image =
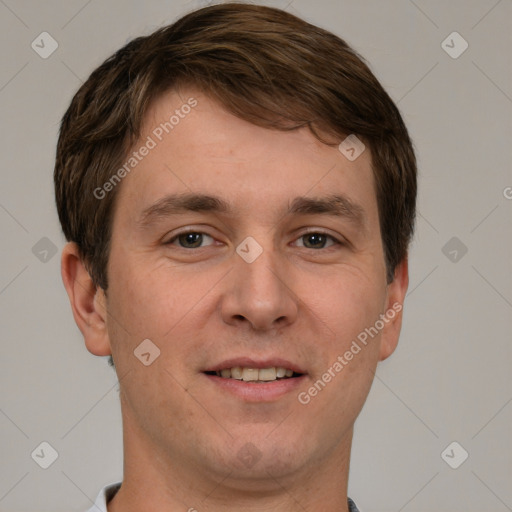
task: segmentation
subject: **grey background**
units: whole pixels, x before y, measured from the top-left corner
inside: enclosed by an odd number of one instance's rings
[[[356,427],[348,492],[364,512],[471,512],[512,510],[511,372],[512,264],[512,170],[512,2],[508,0],[390,0],[320,0],[285,0],[265,3],[287,9],[342,36],[368,60],[377,76],[400,107],[417,148],[420,171],[419,215],[410,260],[410,282],[401,341],[395,355],[380,365],[370,396]],[[78,86],[99,63],[130,39],[173,21],[178,15],[209,2],[93,0],[0,0],[1,64],[0,68],[1,156],[0,225],[2,240],[0,256],[0,297],[2,356],[0,363],[0,511],[82,511],[89,507],[102,485],[122,479],[122,439],[116,375],[104,359],[88,354],[75,324],[61,279],[59,255],[64,243],[54,205],[52,174],[59,121]],[[51,444],[60,456],[44,471],[30,456],[43,440]],[[451,469],[440,453],[455,440],[470,454],[458,469]],[[44,60],[30,46],[42,31],[48,31],[60,46]],[[455,60],[440,45],[454,31],[458,31],[470,46]],[[451,461],[457,461],[461,450],[449,451]],[[460,43],[444,43],[459,49]]]

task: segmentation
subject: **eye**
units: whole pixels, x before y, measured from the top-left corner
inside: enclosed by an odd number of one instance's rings
[[[168,241],[165,245],[178,245],[182,248],[189,249],[199,248],[203,246],[202,243],[208,239],[212,241],[215,240],[211,236],[201,232],[191,231],[186,231],[188,232],[183,232],[176,235]],[[174,243],[178,241],[178,244]]]
[[[214,238],[208,234],[198,231],[189,231],[179,233],[172,237],[165,245],[175,245],[181,248],[188,249],[192,249],[201,248],[213,244]],[[311,231],[302,235],[297,239],[299,247],[303,247],[309,249],[324,249],[336,245],[343,245],[342,243],[331,235],[320,231]],[[208,241],[209,239],[210,243],[204,243]]]
[[[322,249],[326,248],[326,242],[329,240],[333,241],[330,246],[335,245],[342,245],[342,243],[332,236],[320,231],[311,231],[300,236],[297,240],[303,241],[303,247],[310,249]]]

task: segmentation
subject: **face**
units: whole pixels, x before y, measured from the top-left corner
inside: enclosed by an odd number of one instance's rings
[[[234,472],[241,478],[266,478],[269,474],[284,478],[320,467],[349,450],[353,424],[367,396],[377,362],[392,353],[399,335],[401,302],[407,285],[405,263],[399,267],[394,283],[387,285],[370,151],[366,149],[355,161],[349,161],[337,148],[323,145],[306,129],[288,132],[267,130],[240,120],[197,91],[168,92],[154,104],[147,116],[142,136],[134,148],[141,158],[121,182],[115,210],[109,262],[105,345],[111,349],[120,381],[124,425],[162,458],[182,468],[193,468],[218,480]],[[161,126],[178,110],[168,134]],[[144,352],[144,365],[134,353]]]

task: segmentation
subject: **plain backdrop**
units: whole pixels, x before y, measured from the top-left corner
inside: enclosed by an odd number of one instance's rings
[[[508,0],[316,0],[277,0],[264,3],[283,8],[340,35],[368,60],[374,72],[399,106],[416,146],[420,175],[417,229],[410,255],[410,286],[404,309],[404,324],[399,347],[392,357],[380,365],[370,395],[356,426],[348,493],[364,512],[503,512],[512,510],[512,388],[511,383],[512,271],[512,3]],[[90,506],[102,485],[122,479],[122,434],[116,375],[107,362],[88,353],[73,318],[60,275],[60,252],[65,242],[56,216],[52,177],[59,122],[77,88],[104,59],[135,36],[145,34],[208,2],[111,0],[1,0],[0,135],[0,299],[2,356],[0,360],[0,512],[81,512]],[[59,457],[45,470],[36,461],[43,441],[50,444]],[[31,44],[45,38],[45,52],[59,45],[46,59]]]

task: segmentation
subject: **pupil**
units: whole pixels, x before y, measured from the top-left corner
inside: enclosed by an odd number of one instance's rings
[[[180,236],[180,244],[182,241],[184,245],[188,245],[189,244],[193,246],[194,247],[200,246],[202,241],[202,235],[199,233],[186,233]]]
[[[313,241],[312,245],[316,245],[321,244],[323,247],[323,242],[325,242],[325,236],[319,233],[313,233],[315,234],[311,234],[307,235],[308,242],[309,244],[309,241],[313,240]]]

